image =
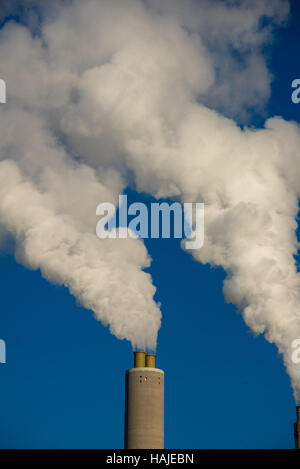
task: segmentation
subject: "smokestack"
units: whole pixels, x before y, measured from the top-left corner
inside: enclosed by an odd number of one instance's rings
[[[145,354],[145,352],[139,351],[134,353],[134,368],[126,371],[125,406],[125,449],[164,449],[164,371],[155,368],[155,354]]]
[[[134,352],[134,368],[143,367],[147,366],[146,365],[146,353],[143,351],[138,351]]]
[[[147,354],[146,357],[145,361],[146,367],[155,368],[155,362],[156,358],[155,354]]]
[[[295,445],[295,449],[300,449],[300,406],[297,406],[296,408],[297,416],[297,420],[294,425],[294,429]]]

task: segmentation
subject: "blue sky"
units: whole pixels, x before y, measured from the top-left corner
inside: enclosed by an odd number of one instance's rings
[[[262,336],[254,337],[233,305],[224,303],[222,284],[225,274],[221,268],[215,268],[195,262],[189,254],[181,250],[179,240],[144,240],[152,260],[149,271],[157,288],[156,300],[162,303],[162,326],[159,332],[157,366],[165,370],[165,448],[292,448],[295,405],[289,380],[275,346],[268,343]],[[92,313],[79,306],[66,288],[53,285],[42,278],[39,271],[31,271],[15,263],[13,257],[3,254],[0,258],[1,309],[0,320],[0,337],[7,343],[7,364],[0,364],[0,448],[123,448],[125,370],[133,365],[131,344],[117,339],[93,317]],[[274,79],[267,115],[281,115],[286,119],[300,121],[300,107],[291,102],[291,81],[299,77],[300,4],[293,1],[292,18],[288,28],[277,32],[269,63]],[[155,199],[128,189],[129,201],[141,201],[148,204]],[[255,116],[252,123],[257,126],[265,116]]]

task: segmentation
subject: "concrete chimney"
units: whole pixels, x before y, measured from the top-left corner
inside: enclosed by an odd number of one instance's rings
[[[155,354],[145,354],[145,352],[137,351],[134,355],[134,359],[135,367],[126,371],[125,406],[125,449],[164,449],[164,372],[155,367]]]
[[[295,445],[295,449],[300,449],[300,406],[297,406],[296,408],[297,416],[297,420],[295,424],[294,425],[294,429]]]

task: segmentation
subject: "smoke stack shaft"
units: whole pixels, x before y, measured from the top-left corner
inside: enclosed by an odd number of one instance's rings
[[[164,373],[162,370],[155,368],[155,355],[148,354],[142,358],[142,355],[137,356],[137,352],[135,352],[135,367],[126,371],[125,408],[125,449],[160,449],[164,448]]]
[[[300,449],[300,406],[297,406],[296,410],[297,414],[297,420],[295,424],[294,425],[294,429],[295,445],[295,449]]]

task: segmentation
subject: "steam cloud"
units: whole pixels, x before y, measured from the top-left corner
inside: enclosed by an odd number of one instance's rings
[[[274,25],[283,25],[288,18],[289,4],[286,0],[203,1],[113,0],[43,3],[29,0],[26,9],[6,3],[5,14],[15,11],[23,17],[23,25],[10,20],[0,32],[1,73],[8,86],[8,103],[0,108],[0,220],[3,240],[8,232],[16,239],[15,259],[30,268],[37,269],[50,281],[67,285],[72,294],[118,337],[130,340],[134,346],[155,349],[157,332],[160,326],[160,309],[153,300],[155,289],[148,274],[142,270],[151,263],[141,240],[98,240],[95,234],[95,208],[102,201],[114,203],[133,175],[137,188],[159,197],[177,198],[185,202],[205,202],[205,243],[202,249],[192,253],[199,262],[222,266],[228,274],[224,284],[224,298],[238,306],[246,322],[255,333],[264,333],[267,340],[276,343],[292,381],[296,399],[300,399],[300,367],[292,363],[291,342],[300,335],[300,279],[293,256],[297,253],[296,222],[300,192],[300,130],[297,125],[277,117],[267,120],[263,129],[241,128],[235,121],[246,122],[253,108],[262,113],[269,97],[272,77],[267,68],[261,49],[271,42]]]

